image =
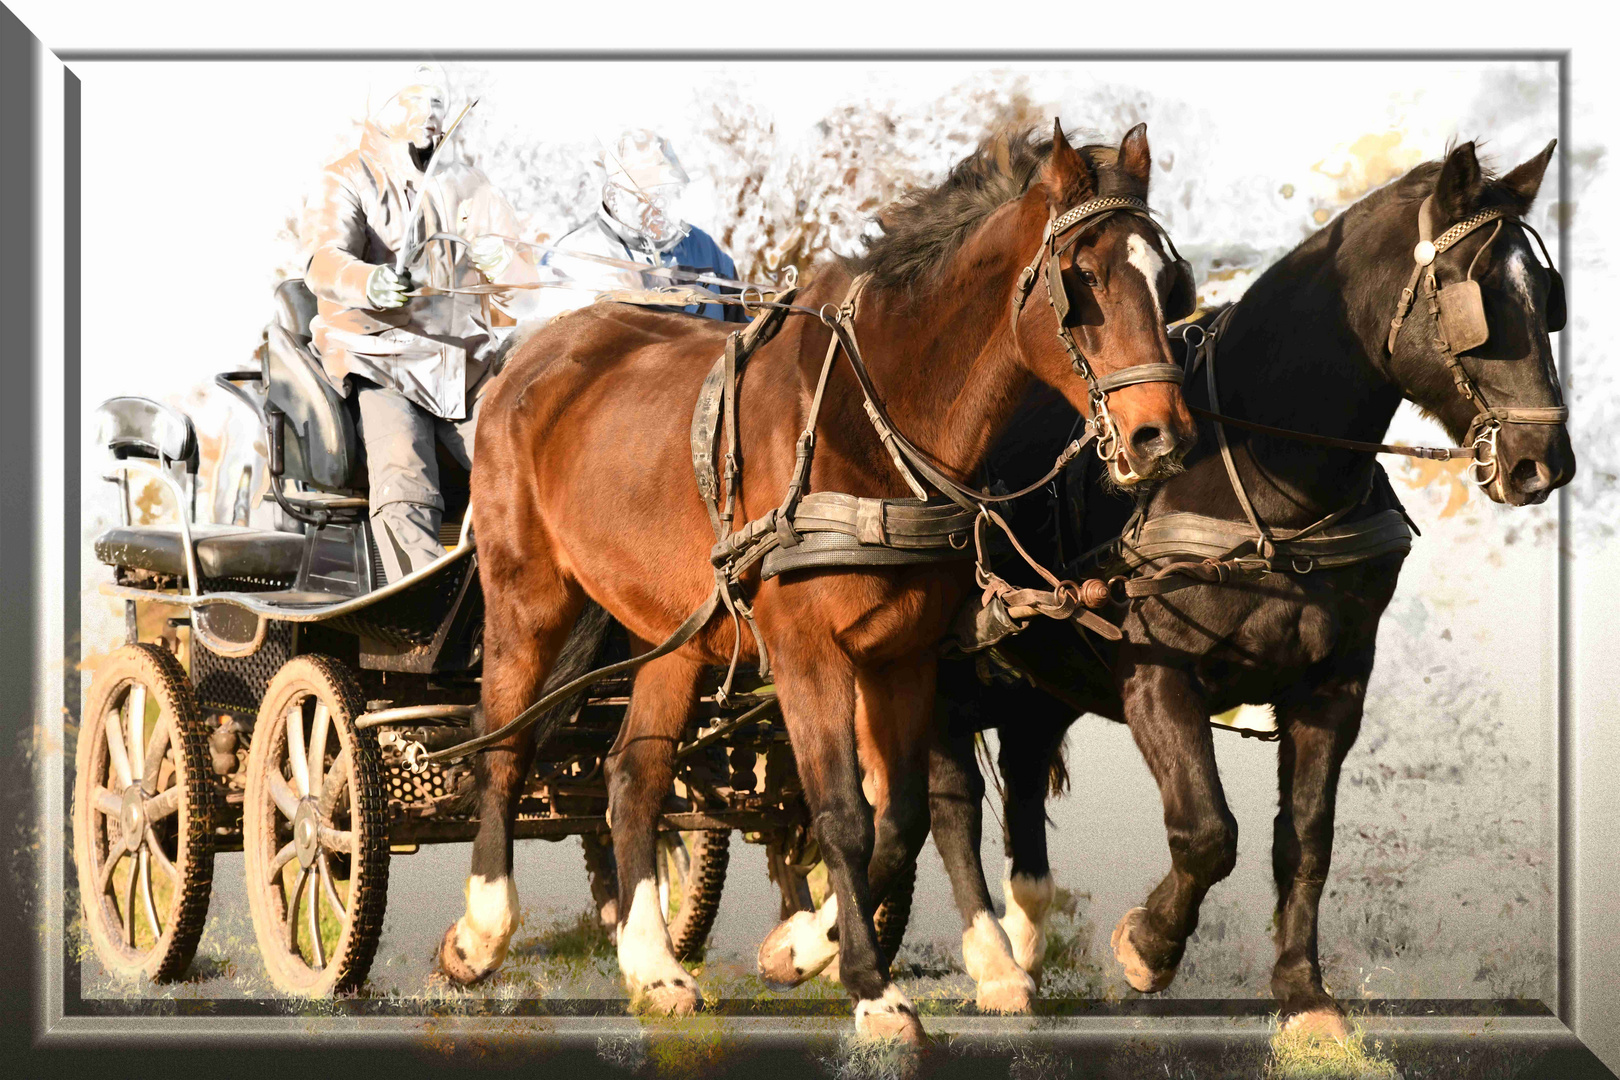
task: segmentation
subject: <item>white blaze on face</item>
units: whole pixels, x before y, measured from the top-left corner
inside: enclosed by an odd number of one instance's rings
[[[1140,234],[1132,234],[1127,241],[1127,255],[1129,263],[1141,273],[1146,281],[1149,293],[1153,299],[1155,314],[1161,324],[1163,321],[1162,303],[1158,293],[1158,282],[1165,265],[1163,258]]]
[[[466,887],[467,909],[457,928],[457,944],[470,965],[479,972],[488,971],[500,965],[506,954],[508,944],[518,922],[518,899],[514,880],[505,876],[491,880],[479,875],[469,876]]]
[[[1512,247],[1504,262],[1507,277],[1519,294],[1528,311],[1534,311],[1533,293],[1527,261],[1526,252],[1518,247]]]

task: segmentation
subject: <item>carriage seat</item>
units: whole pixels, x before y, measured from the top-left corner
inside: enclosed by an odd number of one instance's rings
[[[283,414],[283,476],[317,489],[294,497],[295,502],[308,504],[308,508],[357,510],[364,507],[365,474],[360,459],[360,445],[350,405],[334,385],[312,349],[307,325],[316,312],[315,298],[300,279],[289,279],[277,285],[275,319],[266,329],[267,340],[265,373],[267,405]]]
[[[254,529],[241,526],[199,523],[192,526],[199,571],[204,578],[280,578],[296,576],[301,564],[305,540],[302,534]],[[132,525],[112,527],[95,540],[95,555],[102,564],[145,570],[184,578],[186,571],[183,537],[179,525]]]

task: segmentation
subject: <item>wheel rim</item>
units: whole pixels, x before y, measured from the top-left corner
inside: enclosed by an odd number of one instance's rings
[[[141,967],[173,931],[182,890],[182,817],[186,780],[173,729],[174,718],[161,707],[161,699],[139,679],[129,678],[115,686],[101,711],[92,718],[91,745],[85,804],[90,842],[88,866],[82,867],[86,914],[98,921],[113,952],[115,967]]]
[[[273,723],[273,731],[254,734],[269,736],[271,751],[259,815],[271,827],[259,831],[260,880],[252,883],[269,901],[269,913],[277,927],[282,961],[303,979],[321,979],[333,959],[341,955],[350,920],[352,872],[359,856],[359,834],[353,812],[356,783],[351,748],[332,716],[330,706],[312,690],[297,692]]]

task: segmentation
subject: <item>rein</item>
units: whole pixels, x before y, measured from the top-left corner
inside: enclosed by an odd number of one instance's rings
[[[1127,196],[1092,199],[1048,220],[1040,251],[1020,276],[1014,295],[1012,329],[1016,347],[1018,319],[1045,253],[1048,299],[1057,317],[1057,332],[1077,372],[1087,380],[1094,414],[1082,436],[1067,444],[1046,476],[1018,492],[998,495],[964,485],[949,477],[895,427],[881,401],[860,352],[854,324],[857,302],[870,275],[857,276],[839,307],[814,310],[788,302],[744,301],[746,307],[764,309],[747,328],[728,337],[726,349],[700,391],[692,438],[696,476],[718,538],[710,553],[716,584],[704,601],[670,636],[649,652],[587,673],[546,693],[502,727],[445,749],[411,755],[413,771],[490,748],[536,723],[548,710],[597,683],[668,654],[688,643],[723,606],[737,627],[731,661],[716,700],[725,705],[740,659],[742,622],[747,623],[757,642],[761,677],[769,676],[769,656],[741,587],[741,577],[774,551],[806,544],[795,527],[797,510],[816,495],[807,495],[819,416],[831,372],[841,351],[847,356],[864,398],[864,411],[898,472],[918,500],[855,499],[856,525],[881,538],[864,556],[888,554],[892,557],[839,559],[833,565],[892,565],[899,561],[930,562],[957,558],[962,550],[946,531],[943,542],[900,561],[882,535],[889,510],[931,510],[924,479],[957,506],[975,541],[976,578],[986,593],[1013,611],[1071,620],[1115,641],[1121,632],[1092,611],[1111,602],[1105,587],[1060,580],[1027,553],[992,504],[1012,501],[1050,482],[1103,431],[1110,445],[1115,437],[1105,398],[1110,391],[1147,381],[1183,382],[1183,371],[1175,364],[1141,365],[1098,378],[1066,327],[1068,296],[1062,285],[1059,256],[1087,230],[1079,230],[1059,247],[1058,236],[1121,211],[1151,219],[1145,203]],[[787,314],[814,315],[832,331],[804,428],[798,438],[792,478],[780,505],[734,531],[730,530],[741,469],[737,424],[737,388],[747,356],[773,333]],[[986,520],[1004,531],[1020,555],[1052,586],[1052,590],[1017,589],[990,570],[978,537]],[[721,475],[713,476],[713,444],[698,421],[707,418],[705,406],[713,390],[720,391],[727,440]]]
[[[1108,586],[1119,601],[1171,592],[1197,584],[1225,584],[1240,576],[1271,572],[1273,558],[1314,537],[1323,537],[1334,525],[1367,502],[1372,486],[1354,501],[1302,529],[1280,536],[1261,523],[1238,473],[1226,438],[1225,425],[1300,442],[1365,453],[1390,453],[1430,460],[1469,459],[1469,477],[1483,489],[1497,477],[1497,436],[1504,423],[1555,424],[1567,422],[1568,407],[1491,407],[1457,355],[1483,343],[1489,335],[1472,269],[1506,222],[1529,231],[1548,254],[1538,232],[1500,207],[1487,209],[1453,225],[1435,239],[1433,195],[1419,206],[1419,241],[1413,252],[1415,268],[1398,301],[1385,347],[1392,355],[1420,285],[1435,321],[1435,339],[1459,393],[1477,409],[1463,446],[1427,447],[1365,442],[1283,429],[1221,414],[1215,375],[1216,345],[1239,304],[1220,312],[1207,332],[1197,326],[1184,327],[1181,335],[1189,350],[1189,372],[1204,364],[1211,409],[1189,406],[1190,411],[1212,421],[1227,474],[1254,535],[1218,556],[1170,563],[1146,577],[1115,576]],[[1417,528],[1401,510],[1380,512],[1335,535],[1327,556],[1292,554],[1292,567],[1301,574],[1319,566],[1344,565],[1402,549],[1389,515],[1396,514],[1416,533]],[[1494,232],[1472,259],[1464,280],[1440,290],[1433,267],[1437,256],[1474,231],[1494,222]],[[1158,532],[1195,545],[1218,537],[1229,539],[1230,523],[1189,513],[1159,517]],[[1133,543],[1154,525],[1136,518]],[[1122,536],[1092,553],[1126,542]],[[1253,556],[1238,554],[1252,545]],[[1555,287],[1562,288],[1554,268]]]

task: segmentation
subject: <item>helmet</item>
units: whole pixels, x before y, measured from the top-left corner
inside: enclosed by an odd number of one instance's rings
[[[679,197],[689,179],[666,139],[649,129],[635,129],[622,134],[612,148],[605,148],[599,160],[605,171],[602,199],[604,210],[623,230],[627,230],[652,250],[667,251],[681,240],[691,228],[681,218],[678,208]]]

